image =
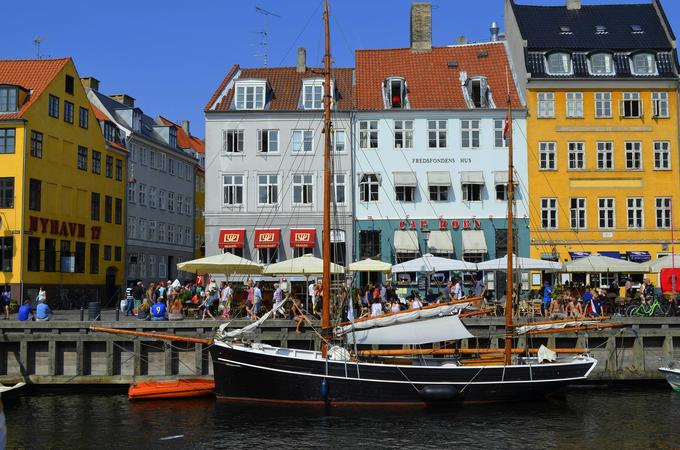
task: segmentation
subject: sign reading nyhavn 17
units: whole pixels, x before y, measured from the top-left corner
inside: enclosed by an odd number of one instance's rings
[[[481,222],[476,219],[454,220],[439,219],[439,230],[446,230],[450,229],[455,230],[461,229],[465,230],[469,230],[473,229],[477,230],[481,229]],[[429,220],[415,220],[409,219],[407,220],[400,220],[400,229],[405,230],[429,230]]]
[[[80,223],[61,221],[57,219],[53,219],[41,218],[33,216],[29,216],[29,228],[31,232],[37,232],[66,237],[85,238],[85,225]],[[90,229],[91,240],[99,240],[101,233],[101,226],[91,226]]]

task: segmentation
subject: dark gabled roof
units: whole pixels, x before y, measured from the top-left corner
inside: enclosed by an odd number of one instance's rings
[[[564,6],[541,6],[519,5],[512,1],[512,7],[523,39],[527,41],[528,50],[548,50],[555,49],[629,51],[648,49],[646,50],[672,51],[672,45],[664,27],[667,22],[659,5],[661,16],[658,14],[654,3],[638,4],[582,5],[580,9],[569,10]],[[596,26],[606,26],[606,33],[596,34]],[[634,34],[631,25],[639,25],[643,32]],[[570,33],[565,33],[560,29],[565,26],[569,28]],[[669,28],[671,39],[675,38]]]
[[[232,110],[233,84],[226,93],[224,92],[232,78],[237,75],[239,79],[261,79],[266,80],[270,91],[268,95],[268,104],[266,108],[269,111],[294,111],[299,109],[299,103],[302,90],[302,81],[306,78],[323,78],[322,69],[315,69],[309,68],[304,72],[297,72],[296,67],[242,69],[238,72],[239,66],[235,65],[212,96],[206,108],[209,111],[227,111]],[[352,93],[353,68],[334,68],[331,75],[335,82],[337,105],[337,111],[349,111],[353,108]]]

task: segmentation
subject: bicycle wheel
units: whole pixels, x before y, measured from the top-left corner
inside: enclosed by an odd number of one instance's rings
[[[625,315],[629,317],[638,317],[642,315],[639,310],[641,306],[642,305],[630,305],[626,308],[625,313]]]
[[[654,311],[654,316],[668,316],[669,312],[670,309],[668,305],[664,305],[660,303],[655,306]]]

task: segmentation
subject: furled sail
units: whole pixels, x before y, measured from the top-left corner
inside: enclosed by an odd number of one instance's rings
[[[601,320],[576,320],[572,321],[564,321],[549,323],[531,324],[517,327],[514,332],[518,335],[520,335],[535,331],[542,331],[558,329],[566,329],[591,325],[597,325],[601,324]]]
[[[284,300],[275,308],[264,314],[261,318],[245,327],[227,332],[227,328],[230,322],[221,325],[216,333],[215,339],[218,340],[233,339],[252,332],[258,328],[277,311],[284,311],[284,307],[288,300]]]
[[[458,316],[454,315],[430,318],[387,326],[356,330],[346,333],[347,344],[408,345],[415,345],[472,338],[473,336],[465,327]]]

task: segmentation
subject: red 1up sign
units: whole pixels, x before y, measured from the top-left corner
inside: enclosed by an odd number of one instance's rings
[[[481,221],[474,219],[457,220],[455,219],[451,220],[439,219],[439,230],[456,230],[460,229],[465,230],[477,230],[481,229]],[[418,230],[425,231],[429,230],[429,220],[418,220],[408,219],[400,221],[400,230]]]

